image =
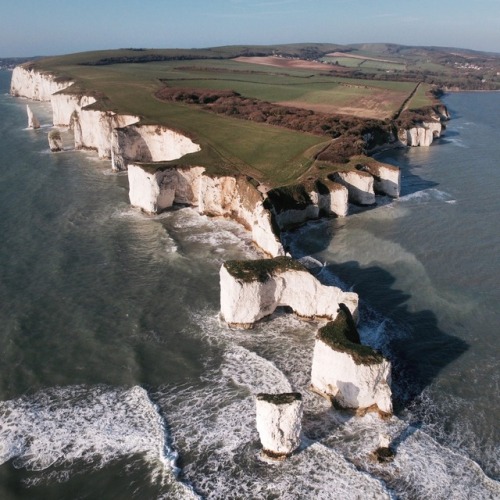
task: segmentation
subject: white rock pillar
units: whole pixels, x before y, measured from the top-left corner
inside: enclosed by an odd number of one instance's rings
[[[336,319],[320,329],[317,334],[314,348],[311,375],[311,384],[313,389],[332,400],[334,404],[344,408],[365,410],[370,409],[377,409],[384,414],[393,414],[390,385],[391,377],[391,367],[389,362],[379,353],[370,347],[360,343],[358,334],[349,310],[346,306],[341,306]]]
[[[299,393],[292,393],[270,394],[261,393],[256,396],[256,424],[263,450],[264,455],[273,459],[283,459],[289,456],[299,447],[300,443],[302,412],[302,395]]]
[[[63,149],[63,145],[61,135],[59,131],[57,130],[52,130],[48,133],[48,137],[49,147],[52,152],[62,151],[61,150]]]
[[[28,128],[31,128],[36,129],[40,128],[40,124],[39,121],[33,113],[28,104],[27,106],[28,124]]]

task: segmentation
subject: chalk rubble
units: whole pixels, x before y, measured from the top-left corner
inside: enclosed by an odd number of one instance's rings
[[[284,393],[280,394],[258,394],[256,397],[256,426],[258,431],[264,454],[273,459],[283,459],[290,455],[300,446],[301,438],[302,402],[302,397],[300,393]]]

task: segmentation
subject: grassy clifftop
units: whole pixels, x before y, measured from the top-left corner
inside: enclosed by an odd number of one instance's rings
[[[326,172],[339,167],[337,161],[345,165],[351,155],[364,153],[363,137],[368,129],[377,131],[373,136],[381,140],[392,119],[402,108],[409,109],[432,105],[435,101],[427,84],[415,85],[422,81],[423,67],[411,51],[389,51],[388,46],[342,46],[334,44],[293,44],[272,46],[233,46],[202,49],[127,49],[82,53],[41,59],[29,64],[40,70],[50,72],[61,78],[75,81],[74,91],[97,94],[101,100],[92,107],[140,116],[143,123],[164,124],[183,133],[201,146],[201,151],[187,156],[175,163],[183,165],[203,165],[211,173],[242,173],[274,187],[292,183],[306,177],[309,172]],[[185,100],[157,98],[162,88],[174,93],[195,88],[202,93],[233,92],[256,108],[248,110],[252,117],[242,116],[241,107],[228,98],[222,107],[213,102],[210,108]],[[440,66],[447,77],[456,61],[445,60]],[[351,68],[361,60],[366,62],[362,78]],[[333,141],[337,142],[335,154],[331,154]],[[342,58],[353,60],[344,66]],[[329,151],[327,155],[317,156],[320,151]],[[266,102],[265,113],[259,105]],[[377,57],[377,49],[383,56]]]

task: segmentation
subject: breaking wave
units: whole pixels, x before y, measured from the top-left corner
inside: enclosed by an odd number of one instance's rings
[[[150,466],[152,480],[168,483],[178,482],[176,478],[179,471],[176,465],[177,454],[168,446],[165,423],[144,388],[136,386],[129,389],[116,389],[105,386],[72,386],[47,389],[32,395],[0,403],[0,465],[11,460],[13,466],[42,474],[30,481],[34,484],[48,480],[64,481],[73,474],[101,468],[122,457],[140,455]],[[187,485],[184,489],[189,492]]]

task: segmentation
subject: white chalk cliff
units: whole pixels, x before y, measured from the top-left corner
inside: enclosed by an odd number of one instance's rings
[[[401,173],[399,168],[394,166],[377,162],[368,162],[370,163],[359,165],[357,168],[362,171],[369,173],[373,178],[373,189],[375,193],[389,196],[394,198],[398,198],[400,194],[401,184]]]
[[[355,204],[362,205],[371,205],[375,204],[374,181],[373,176],[366,172],[354,170],[346,170],[342,171],[338,171],[331,175],[331,177],[334,181],[343,185],[347,188],[349,201]]]
[[[302,412],[302,398],[300,393],[285,393],[283,394],[258,394],[256,397],[256,425],[264,453],[272,458],[282,458],[290,455],[299,447],[300,443]]]
[[[318,181],[308,189],[300,184],[275,188],[267,192],[266,208],[270,210],[276,224],[280,230],[285,230],[323,216],[335,216],[342,217],[348,214],[348,191],[343,185],[327,180]]]
[[[418,147],[416,146],[427,147],[433,143],[433,140],[440,137],[442,132],[443,127],[441,121],[427,121],[429,122],[424,122],[409,129],[400,129],[398,132],[398,139],[403,145],[407,146]]]
[[[128,163],[133,161],[138,162],[158,162],[175,160],[180,158],[187,154],[200,151],[200,146],[184,135],[161,125],[143,125],[137,124],[128,126],[121,128],[115,127],[113,131],[112,145],[113,159],[113,168],[116,170],[126,170]]]
[[[216,176],[206,175],[204,167],[177,167],[149,168],[143,165],[129,164],[128,168],[129,188],[129,196],[131,204],[149,213],[157,213],[176,204],[190,205],[197,208],[199,212],[211,216],[230,217],[243,225],[251,232],[253,241],[270,256],[284,255],[284,251],[279,239],[273,232],[270,213],[263,206],[263,195],[243,176]]]
[[[69,127],[73,129],[75,145],[75,149],[89,149],[96,150],[100,158],[112,158],[112,146],[113,130],[117,127],[123,127],[138,122],[139,118],[133,115],[125,115],[107,111],[96,110],[91,107],[96,101],[93,96],[74,92],[70,89],[52,95],[51,101],[54,125]]]
[[[37,100],[50,101],[52,106],[53,125],[71,127],[74,133],[75,148],[96,150],[100,158],[111,158],[114,169],[125,170],[129,161],[167,161],[179,158],[188,153],[199,151],[199,146],[182,134],[160,125],[148,126],[138,124],[140,117],[95,109],[92,105],[96,103],[96,97],[71,89],[72,81],[60,81],[54,75],[19,66],[14,69],[11,85],[11,94]]]
[[[311,373],[311,384],[313,389],[331,399],[339,406],[352,409],[367,409],[375,406],[381,411],[388,414],[392,414],[392,405],[390,384],[391,376],[391,370],[390,363],[381,355],[369,347],[362,345],[355,339],[346,334],[344,327],[346,319],[345,311],[340,310],[337,319],[320,329],[315,340]]]
[[[70,86],[74,82],[67,80],[61,81],[54,75],[47,73],[43,73],[34,69],[31,69],[27,66],[16,66],[13,71],[11,83],[11,94],[15,96],[28,98],[33,100],[42,101],[50,101],[52,94]]]
[[[353,315],[357,315],[358,298],[357,294],[343,291],[337,287],[323,285],[299,263],[287,257],[280,257],[273,259],[267,259],[248,261],[228,261],[223,264],[220,271],[220,288],[221,318],[232,327],[243,328],[252,328],[257,321],[271,314],[280,306],[289,306],[299,317],[336,319],[340,302],[346,304]]]
[[[310,194],[311,197],[316,205],[317,204],[320,210],[320,214],[323,213],[327,215],[335,215],[339,217],[343,217],[347,215],[348,211],[348,191],[346,187],[338,183],[326,179],[322,181],[322,185],[326,186],[326,190],[318,189]]]

